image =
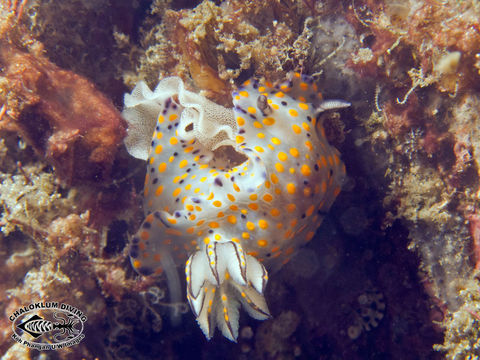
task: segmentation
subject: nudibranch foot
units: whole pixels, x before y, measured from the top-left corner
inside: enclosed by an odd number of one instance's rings
[[[186,264],[187,298],[198,323],[207,338],[212,338],[216,326],[220,329],[223,335],[232,341],[236,341],[238,334],[238,309],[241,304],[252,317],[261,320],[267,319],[270,315],[263,293],[268,279],[267,272],[261,263],[252,256],[245,254],[239,244],[231,242],[209,244],[205,250],[198,251],[191,255]]]

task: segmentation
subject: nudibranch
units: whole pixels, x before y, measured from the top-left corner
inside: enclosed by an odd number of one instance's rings
[[[179,77],[162,79],[153,92],[141,81],[125,99],[124,117],[130,122],[125,143],[130,155],[148,161],[144,192],[144,209],[146,218],[135,236],[131,239],[129,252],[134,269],[144,276],[159,274],[165,271],[171,292],[177,297],[180,289],[176,265],[185,264],[187,299],[199,325],[209,340],[217,327],[229,340],[236,341],[238,334],[239,304],[253,317],[262,320],[271,317],[263,294],[269,277],[266,269],[275,270],[287,263],[297,248],[312,239],[324,216],[340,191],[345,174],[345,168],[336,149],[328,143],[318,115],[324,110],[348,107],[350,103],[340,100],[323,101],[311,77],[294,72],[288,81],[277,85],[252,79],[245,82],[233,95],[233,108],[222,107],[197,94],[187,90]]]

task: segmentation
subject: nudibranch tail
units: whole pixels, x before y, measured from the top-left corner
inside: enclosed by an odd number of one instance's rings
[[[285,83],[276,85],[251,79],[244,83],[233,95],[233,109],[227,109],[185,89],[182,80],[175,77],[163,79],[152,93],[142,82],[125,99],[126,108],[123,113],[129,123],[128,135],[125,143],[131,155],[148,161],[144,193],[145,221],[131,241],[130,254],[134,268],[144,276],[166,272],[171,292],[178,292],[172,263],[186,264],[187,299],[206,338],[212,337],[217,326],[229,340],[236,341],[238,334],[238,321],[240,304],[253,318],[264,320],[270,316],[264,293],[268,278],[267,271],[276,270],[289,261],[296,249],[312,239],[324,216],[340,191],[345,174],[345,168],[336,149],[328,143],[318,114],[323,111],[350,106],[344,100],[323,100],[312,78],[296,73]]]
[[[165,216],[158,211],[147,216],[136,235],[131,240],[129,252],[132,265],[137,272],[145,276],[165,274],[167,279],[170,301],[172,303],[180,303],[182,300],[182,294],[180,280],[175,260],[172,255],[171,249],[168,245],[169,240],[168,233],[170,230],[166,227],[161,216]],[[173,326],[180,324],[180,316],[175,307],[173,307],[169,317]],[[163,242],[158,240],[163,238]]]

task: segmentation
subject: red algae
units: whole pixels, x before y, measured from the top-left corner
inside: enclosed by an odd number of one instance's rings
[[[123,138],[126,134],[126,124],[110,100],[95,88],[93,84],[83,77],[70,71],[61,69],[46,58],[40,49],[41,45],[37,43],[35,48],[22,45],[27,40],[18,38],[22,32],[27,32],[21,25],[15,23],[11,17],[0,33],[0,59],[2,83],[0,93],[0,100],[3,110],[0,125],[0,130],[17,132],[36,152],[54,167],[59,178],[70,184],[86,181],[106,181],[109,177],[113,161]]]

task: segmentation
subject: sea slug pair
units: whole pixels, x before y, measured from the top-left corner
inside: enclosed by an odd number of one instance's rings
[[[199,324],[207,338],[211,338],[217,326],[229,340],[236,341],[238,334],[238,320],[240,303],[252,317],[262,320],[271,316],[263,295],[268,279],[267,269],[276,270],[289,261],[296,249],[312,239],[339,191],[346,172],[337,150],[328,143],[317,115],[324,110],[348,107],[350,103],[340,100],[323,101],[311,77],[294,72],[288,81],[277,85],[252,79],[245,82],[233,95],[233,108],[225,108],[185,89],[181,78],[173,77],[163,79],[153,92],[141,81],[125,99],[124,116],[130,124],[125,142],[130,155],[148,161],[144,195],[145,220],[130,243],[130,258],[136,271],[146,276],[165,272],[174,298],[181,296],[176,265],[185,265],[187,298]]]

